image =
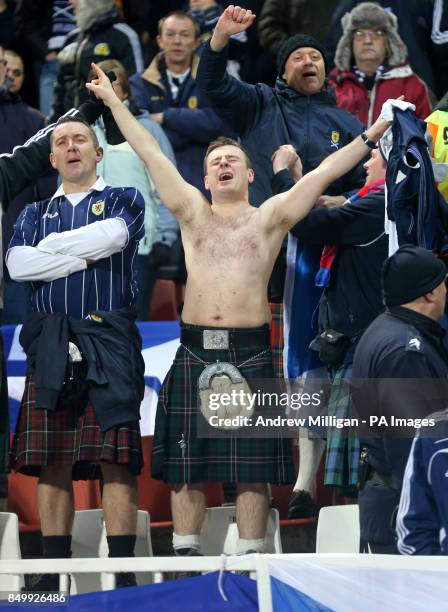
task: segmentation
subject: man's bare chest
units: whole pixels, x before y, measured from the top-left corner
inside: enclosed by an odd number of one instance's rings
[[[201,260],[204,264],[211,263],[239,263],[243,265],[250,263],[254,263],[263,259],[263,240],[257,225],[247,220],[221,220],[217,221],[213,219],[196,229],[192,237],[192,249],[195,260]]]

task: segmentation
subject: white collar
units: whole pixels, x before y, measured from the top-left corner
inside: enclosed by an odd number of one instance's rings
[[[182,84],[183,82],[187,77],[191,71],[191,67],[190,66],[187,70],[180,74],[176,74],[167,69],[166,72],[168,77],[170,81],[171,82],[173,78],[175,78]]]
[[[99,176],[93,185],[89,189],[87,192],[78,192],[81,193],[88,193],[92,191],[103,191],[106,186],[107,186],[102,176]],[[66,196],[62,183],[51,198],[50,202],[57,197]],[[74,194],[68,194],[71,195],[76,195]]]

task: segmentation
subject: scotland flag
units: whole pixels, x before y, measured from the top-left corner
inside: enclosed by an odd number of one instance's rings
[[[164,378],[172,363],[179,344],[179,322],[150,322],[137,324],[142,338],[142,353],[145,363],[145,395],[141,407],[141,416],[140,427],[143,436],[153,435],[156,408],[158,395]],[[19,342],[19,337],[21,326],[6,326],[2,327],[5,354],[7,361],[10,423],[11,431],[14,431],[24,387],[26,367],[26,356]]]

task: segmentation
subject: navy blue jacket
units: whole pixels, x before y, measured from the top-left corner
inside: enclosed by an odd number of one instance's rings
[[[416,555],[448,555],[448,494],[447,485],[448,463],[448,411],[444,411],[430,415],[434,423],[420,430],[414,440],[406,467],[396,526],[398,539],[397,546],[401,554]]]
[[[181,84],[177,101],[173,100],[169,83],[167,77],[163,53],[159,53],[143,73],[134,75],[130,80],[133,100],[137,106],[152,113],[163,113],[163,128],[174,150],[178,169],[183,178],[206,194],[203,178],[203,161],[208,144],[213,140],[222,135],[232,135],[230,130],[210,107],[209,103],[200,92],[195,79],[199,58],[194,56],[191,72]]]
[[[314,209],[291,230],[292,235],[301,240],[306,244],[338,245],[338,251],[331,268],[330,281],[321,297],[319,311],[319,332],[331,328],[350,337],[355,337],[361,332],[384,310],[381,287],[381,268],[387,256],[387,239],[384,232],[384,193],[369,195],[355,202],[332,208]]]
[[[401,418],[414,418],[427,417],[446,396],[446,388],[439,389],[434,380],[439,378],[446,383],[448,375],[448,354],[443,346],[444,331],[438,323],[407,308],[396,307],[377,317],[362,336],[355,351],[353,367],[353,381],[371,379],[373,383],[365,383],[353,389],[356,409],[360,417],[368,420],[370,415],[385,415],[389,420],[392,415]],[[385,486],[374,479],[368,479],[359,496],[361,539],[378,544],[388,545],[394,542],[393,516],[399,501],[402,480],[412,441],[409,437],[401,437],[395,428],[395,435],[387,428],[379,429],[375,432],[370,427],[370,436],[376,432],[377,436],[363,439],[363,445],[368,448],[368,461],[372,469],[390,480],[390,486]],[[408,379],[430,379],[427,384],[424,380],[418,383]],[[403,379],[403,383],[394,381],[393,387],[389,379]],[[412,429],[408,428],[406,434],[413,433]],[[429,390],[435,389],[433,397]]]
[[[264,84],[251,85],[240,81],[226,73],[227,47],[221,52],[215,54],[207,43],[202,52],[197,78],[198,87],[208,98],[213,108],[240,136],[249,153],[255,173],[255,180],[250,189],[250,203],[257,206],[274,194],[270,185],[273,174],[271,157],[279,146],[288,143],[295,147],[302,161],[304,174],[314,169],[329,155],[351,141],[363,131],[361,123],[350,113],[336,106],[335,94],[331,87],[311,96],[304,96],[278,78],[274,89]],[[364,184],[364,172],[361,162],[349,173],[337,180],[328,190],[328,194],[337,195],[359,188]]]
[[[141,337],[134,323],[135,318],[128,309],[120,309],[112,312],[99,310],[91,313],[95,318],[78,319],[62,314],[33,313],[24,325],[20,334],[20,342],[27,355],[27,363],[30,370],[35,372],[36,396],[36,404],[38,408],[56,410],[65,377],[68,360],[68,344],[70,339],[79,347],[87,364],[88,394],[102,431],[117,425],[140,420],[139,408],[144,394],[144,362],[141,353]]]

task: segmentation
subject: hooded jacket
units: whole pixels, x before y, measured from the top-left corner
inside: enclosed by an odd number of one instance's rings
[[[193,57],[190,73],[181,84],[177,100],[173,100],[169,83],[167,77],[163,51],[153,59],[143,73],[134,75],[130,80],[133,100],[137,106],[152,113],[163,113],[163,121],[162,126],[173,148],[176,158],[178,169],[184,179],[205,193],[203,178],[203,161],[207,147],[210,141],[222,135],[232,135],[230,130],[210,107],[208,102],[198,89],[196,78],[199,61],[197,56]]]
[[[363,83],[359,81],[352,70],[342,70],[336,67],[329,73],[329,80],[334,87],[338,106],[347,110],[357,117],[366,128],[372,125],[379,116],[383,103],[390,98],[397,98],[403,94],[406,101],[411,102],[416,106],[416,115],[423,119],[427,117],[431,111],[432,106],[429,99],[428,89],[423,81],[416,75],[412,71],[408,63],[400,66],[387,68],[376,81],[370,93]]]
[[[337,107],[333,89],[329,87],[314,95],[307,96],[290,87],[282,79],[278,79],[274,89],[264,84],[250,85],[237,80],[226,73],[227,47],[219,53],[213,52],[208,43],[203,50],[197,78],[200,89],[209,99],[213,108],[240,136],[249,153],[255,173],[255,180],[250,189],[250,200],[252,204],[258,206],[273,194],[271,184],[273,174],[271,156],[281,144],[290,143],[295,147],[302,161],[304,174],[316,168],[324,158],[351,141],[362,132],[362,126],[356,118],[346,111]],[[365,180],[361,162],[350,172],[333,183],[327,192],[336,195],[361,187]]]
[[[143,62],[140,45],[137,34],[126,24],[120,22],[118,10],[114,7],[106,11],[101,7],[96,7],[96,17],[92,11],[86,16],[86,31],[76,28],[67,37],[65,45],[58,55],[60,66],[54,89],[54,101],[50,121],[54,120],[71,107],[76,106],[87,99],[88,92],[85,86],[91,67],[92,62],[98,63],[107,59],[115,59],[121,62],[130,76],[143,69]]]

